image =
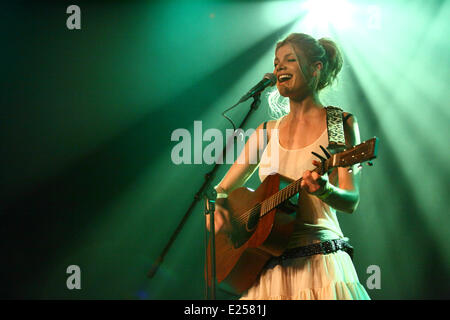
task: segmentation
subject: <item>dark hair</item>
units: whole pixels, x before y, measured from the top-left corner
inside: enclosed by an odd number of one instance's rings
[[[286,44],[291,44],[297,50],[298,60],[301,61],[306,59],[305,64],[310,67],[314,63],[318,61],[322,62],[323,66],[320,73],[320,77],[316,89],[318,91],[330,85],[336,78],[342,68],[343,62],[342,56],[336,44],[331,39],[323,38],[317,40],[307,34],[301,33],[292,33],[281,41],[277,43],[275,52],[282,46]],[[308,72],[308,76],[311,76],[312,72]],[[303,53],[304,59],[300,58]]]

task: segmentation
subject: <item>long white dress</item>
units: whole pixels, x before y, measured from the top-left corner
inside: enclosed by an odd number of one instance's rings
[[[311,256],[284,260],[282,264],[264,270],[253,286],[241,296],[241,300],[291,300],[316,299],[323,300],[346,299],[370,299],[365,289],[360,283],[350,256],[345,251],[338,251],[327,255],[319,254]],[[300,208],[296,215],[296,225],[288,247],[293,248],[332,239],[345,239],[338,222],[335,209],[313,196],[301,191],[300,198]],[[313,169],[312,160],[317,159],[312,155],[311,151],[322,154],[319,145],[328,146],[328,136],[326,128],[316,141],[310,145],[300,149],[290,150],[284,148],[280,145],[278,135],[278,127],[282,117],[277,122],[262,156],[259,169],[260,181],[264,180],[266,176],[272,172],[277,172],[288,178],[297,180],[301,177],[304,171]]]

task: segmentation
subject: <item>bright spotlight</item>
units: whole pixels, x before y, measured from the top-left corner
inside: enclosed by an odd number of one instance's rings
[[[338,29],[344,29],[350,27],[352,24],[352,17],[354,9],[352,5],[347,0],[308,0],[301,4],[302,11],[306,11],[306,16],[304,21],[305,25],[311,28],[316,28],[320,30],[327,30],[331,27]]]

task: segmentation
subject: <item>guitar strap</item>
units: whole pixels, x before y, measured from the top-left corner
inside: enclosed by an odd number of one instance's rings
[[[345,150],[346,147],[343,122],[348,119],[348,117],[352,115],[350,114],[347,115],[344,121],[343,115],[343,110],[337,107],[330,106],[326,107],[327,121],[327,127],[329,144],[327,148],[331,153],[337,153]]]

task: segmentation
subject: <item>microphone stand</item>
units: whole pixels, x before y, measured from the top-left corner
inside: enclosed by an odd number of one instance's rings
[[[220,166],[220,164],[216,162],[216,163],[211,171],[205,174],[205,181],[195,195],[193,200],[180,222],[167,243],[159,257],[155,261],[147,274],[148,278],[153,278],[156,272],[163,261],[165,256],[186,222],[197,203],[202,197],[205,199],[205,213],[210,212],[213,206],[207,194],[211,183],[214,178],[216,173]],[[210,246],[211,253],[209,256],[211,261],[206,261],[206,271],[209,264],[211,267],[211,281],[210,284],[207,277],[206,279],[206,299],[208,299],[208,291],[212,299],[215,299],[216,288],[215,284],[216,280],[215,273],[215,244]],[[253,101],[249,110],[238,128],[244,127],[251,114],[259,108],[261,102],[260,98],[261,92],[252,95]],[[215,241],[214,214],[210,214],[210,227],[209,236],[212,245]],[[228,140],[222,151],[222,159],[226,159],[225,155],[228,145]],[[207,240],[205,235],[205,239],[206,253],[208,245]],[[239,101],[235,106],[236,106],[243,101]],[[208,255],[207,255],[205,260],[207,259]]]
[[[210,224],[210,228],[209,232],[205,225],[205,257],[206,261],[205,266],[205,279],[206,283],[205,288],[205,300],[216,300],[216,274],[215,239],[215,225],[214,221],[215,201],[210,199],[204,194],[205,204],[205,213],[209,218]],[[209,252],[208,250],[208,238],[210,242]]]

